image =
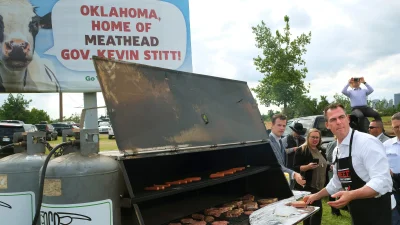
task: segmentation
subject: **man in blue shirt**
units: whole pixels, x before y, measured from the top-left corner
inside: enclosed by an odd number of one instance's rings
[[[373,92],[374,90],[370,85],[366,83],[364,77],[358,78],[351,78],[346,86],[343,88],[342,93],[351,99],[350,100],[352,110],[351,114],[356,116],[358,118],[359,128],[360,131],[367,133],[367,129],[364,124],[364,117],[374,117],[375,120],[381,121],[381,118],[378,112],[377,112],[367,105],[367,96]],[[366,87],[366,89],[361,88],[360,85],[362,82]],[[351,89],[348,89],[350,85]]]

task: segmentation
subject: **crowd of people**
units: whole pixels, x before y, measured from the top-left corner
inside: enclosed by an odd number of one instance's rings
[[[341,216],[340,210],[349,210],[353,225],[400,225],[400,112],[393,115],[391,119],[392,129],[396,137],[390,138],[385,135],[383,123],[379,113],[367,105],[367,96],[375,90],[362,78],[351,78],[342,93],[350,98],[353,117],[357,120],[355,124],[351,123],[350,115],[347,115],[343,105],[336,103],[331,104],[324,109],[325,125],[334,135],[335,140],[328,144],[324,152],[321,148],[321,132],[317,129],[306,130],[300,123],[294,123],[290,128],[294,131],[282,138],[286,126],[287,118],[282,114],[273,115],[270,137],[271,146],[283,171],[289,173],[292,180],[291,187],[296,190],[308,191],[312,193],[302,199],[308,204],[320,207],[320,210],[304,221],[303,225],[318,225],[322,223],[322,198],[329,197],[327,204],[331,207],[331,213],[336,216]],[[363,125],[365,117],[374,117],[367,128]],[[360,88],[361,82],[367,88]]]

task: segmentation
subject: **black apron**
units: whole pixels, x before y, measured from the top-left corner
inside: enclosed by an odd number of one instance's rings
[[[354,200],[349,203],[349,209],[352,219],[353,225],[392,225],[391,193],[387,193],[382,196],[375,198],[360,199]],[[361,188],[366,184],[356,173],[353,167],[352,162],[352,146],[354,131],[356,130],[352,130],[350,141],[349,150],[349,156],[345,158],[338,159],[338,152],[337,150],[336,158],[335,162],[337,162],[337,174],[344,190],[348,191],[357,189]]]

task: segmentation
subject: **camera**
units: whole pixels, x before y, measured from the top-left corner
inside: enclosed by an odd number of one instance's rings
[[[354,83],[355,82],[359,82],[360,80],[360,78],[353,78]]]

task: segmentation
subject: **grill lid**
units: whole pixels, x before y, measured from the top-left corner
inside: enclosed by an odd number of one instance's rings
[[[177,150],[205,146],[267,140],[268,136],[255,100],[245,82],[166,69],[144,65],[113,60],[93,56],[93,60],[119,149],[123,151],[131,150],[137,153],[158,150],[164,151]]]

